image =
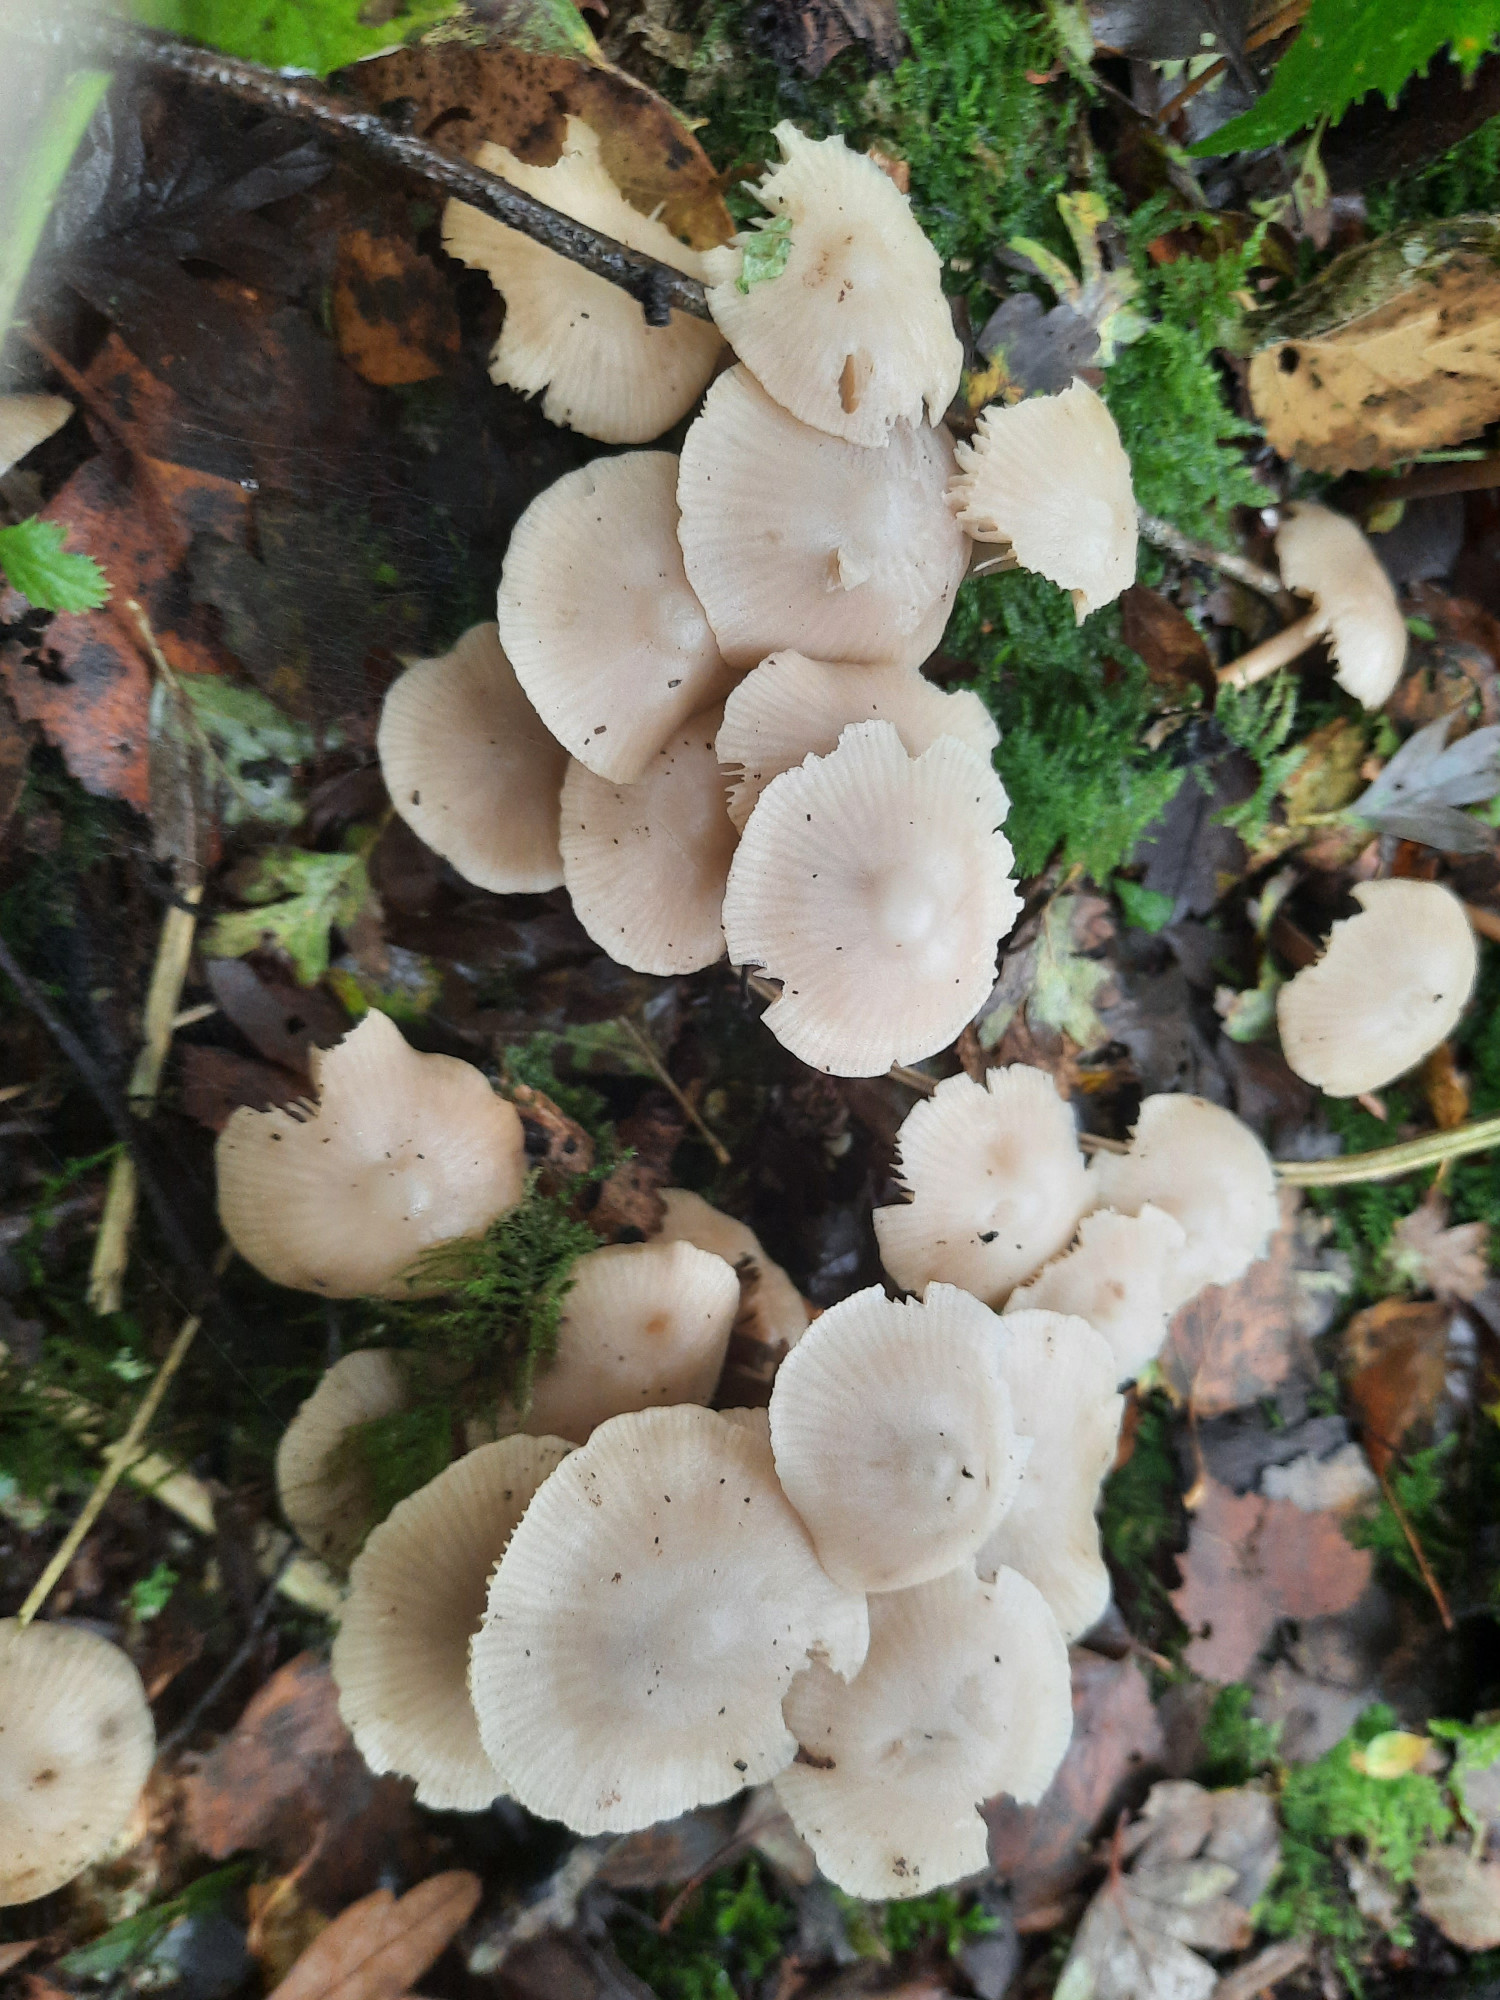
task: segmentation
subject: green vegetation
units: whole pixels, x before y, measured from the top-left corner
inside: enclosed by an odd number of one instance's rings
[[[1280,1725],[1268,1725],[1253,1714],[1254,1690],[1241,1682],[1224,1687],[1217,1696],[1201,1731],[1203,1758],[1197,1777],[1211,1788],[1243,1785],[1273,1765],[1280,1732]]]
[[[359,0],[135,0],[130,10],[141,23],[208,44],[229,54],[268,65],[309,70],[322,75],[407,39],[458,12],[458,0],[398,0],[398,4],[368,10]]]
[[[371,1528],[383,1522],[395,1506],[424,1486],[448,1467],[453,1457],[453,1428],[450,1405],[435,1393],[412,1408],[372,1419],[347,1433],[337,1457],[357,1462],[367,1479],[372,1501]]]
[[[1220,821],[1240,834],[1247,848],[1254,850],[1263,837],[1282,787],[1308,756],[1305,744],[1287,746],[1295,724],[1298,702],[1298,682],[1294,676],[1282,675],[1244,691],[1227,686],[1219,691],[1214,712],[1215,720],[1230,742],[1247,754],[1257,766],[1260,778],[1251,797],[1219,814]]]
[[[1472,1811],[1467,1800],[1465,1782],[1467,1777],[1490,1769],[1500,1757],[1500,1720],[1491,1718],[1470,1723],[1440,1719],[1429,1722],[1428,1730],[1431,1735],[1451,1743],[1454,1749],[1454,1762],[1447,1774],[1447,1782],[1457,1801],[1460,1812],[1473,1832],[1479,1833],[1487,1823],[1482,1816]]]
[[[33,517],[0,529],[0,572],[35,607],[53,611],[78,612],[100,608],[108,601],[110,590],[105,574],[90,556],[64,550],[66,531],[61,525]]]
[[[880,1910],[880,1929],[884,1944],[892,1954],[910,1952],[930,1941],[940,1943],[950,1957],[956,1956],[968,1940],[991,1934],[1000,1927],[997,1920],[976,1903],[968,1902],[949,1889],[931,1895],[887,1903]]]
[[[116,1923],[93,1942],[58,1960],[56,1969],[68,1978],[98,1981],[112,1980],[140,1966],[164,1940],[173,1926],[184,1919],[208,1914],[219,1909],[249,1871],[251,1863],[240,1861],[202,1877],[177,1896]],[[149,1991],[152,1982],[144,1980],[140,1984]]]
[[[1178,1546],[1182,1516],[1178,1495],[1178,1468],[1173,1445],[1171,1407],[1164,1394],[1153,1394],[1140,1401],[1130,1458],[1104,1482],[1100,1514],[1102,1543],[1115,1575],[1116,1589],[1129,1623],[1150,1643],[1171,1646],[1180,1642],[1184,1629],[1171,1604],[1164,1575],[1171,1552]]]
[[[1451,1510],[1466,1480],[1455,1480],[1456,1467],[1451,1463],[1459,1440],[1452,1434],[1433,1445],[1405,1454],[1392,1465],[1388,1477],[1396,1501],[1418,1539],[1435,1574],[1451,1580],[1463,1559],[1464,1547]],[[1397,1515],[1383,1494],[1368,1513],[1352,1518],[1345,1533],[1356,1547],[1369,1548],[1426,1592],[1427,1585]]]
[[[661,1933],[655,1920],[638,1906],[631,1906],[638,1921],[616,1920],[611,1935],[623,1961],[662,2000],[740,2000],[781,1959],[787,1930],[795,1923],[792,1911],[764,1887],[758,1862],[753,1860],[715,1874],[692,1896],[670,1930]]]
[[[1380,234],[1412,221],[1500,211],[1500,117],[1486,121],[1470,136],[1416,172],[1389,183],[1365,190],[1366,206],[1372,230]]]

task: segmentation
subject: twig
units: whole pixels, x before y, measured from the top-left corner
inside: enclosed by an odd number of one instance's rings
[[[190,1737],[205,1713],[216,1703],[251,1657],[266,1627],[287,1571],[296,1557],[295,1545],[286,1550],[277,1563],[271,1578],[256,1607],[243,1640],[229,1660],[180,1722],[158,1746],[158,1758],[165,1760]]]
[[[1387,480],[1366,480],[1358,482],[1354,491],[1361,504],[1384,504],[1392,501],[1445,496],[1491,489],[1500,484],[1500,453],[1491,452],[1465,462],[1419,466]]]
[[[1375,1466],[1375,1470],[1384,1497],[1401,1529],[1439,1613],[1444,1629],[1451,1632],[1455,1629],[1454,1620],[1444,1593],[1430,1566],[1424,1550],[1388,1479],[1387,1473],[1383,1466]]]
[[[1086,1154],[1105,1153],[1124,1154],[1129,1151],[1128,1143],[1093,1133],[1081,1132],[1078,1136],[1078,1142],[1081,1150]]]
[[[1465,903],[1464,908],[1471,927],[1480,935],[1492,941],[1500,942],[1500,913],[1495,912],[1473,904]]]
[[[731,1155],[705,1121],[696,1107],[671,1076],[649,1037],[627,1015],[617,1016],[618,1023],[628,1034],[652,1069],[713,1153],[720,1166],[731,1166]]]
[[[1164,129],[1184,106],[1231,66],[1228,57],[1220,57],[1196,77],[1154,114],[1152,122]],[[1310,0],[1291,0],[1291,4],[1279,10],[1275,16],[1244,38],[1243,47],[1247,54],[1276,39],[1296,25],[1307,12]],[[1259,89],[1252,75],[1251,82],[1252,95]]]
[[[1138,518],[1139,532],[1146,541],[1175,555],[1182,561],[1195,563],[1217,570],[1278,604],[1285,595],[1285,588],[1279,576],[1240,556],[1220,550],[1210,544],[1187,535],[1165,520],[1142,512]]]
[[[1434,1132],[1393,1146],[1327,1160],[1305,1162],[1275,1161],[1276,1176],[1282,1184],[1295,1187],[1324,1187],[1390,1180],[1448,1160],[1500,1146],[1500,1116],[1468,1123],[1445,1132]]]

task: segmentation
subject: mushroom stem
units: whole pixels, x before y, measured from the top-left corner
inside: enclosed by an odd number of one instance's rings
[[[1328,1160],[1304,1162],[1275,1161],[1276,1176],[1280,1184],[1297,1187],[1323,1187],[1389,1180],[1472,1153],[1500,1146],[1500,1117],[1491,1117],[1388,1147]]]
[[[1143,539],[1187,562],[1197,563],[1221,572],[1273,601],[1281,600],[1286,589],[1277,574],[1244,558],[1187,535],[1165,520],[1141,511],[1138,516],[1138,530]]]
[[[1298,619],[1270,638],[1251,648],[1232,663],[1218,671],[1217,678],[1220,685],[1243,689],[1269,676],[1299,657],[1323,636],[1326,626],[1321,612],[1313,611]]]

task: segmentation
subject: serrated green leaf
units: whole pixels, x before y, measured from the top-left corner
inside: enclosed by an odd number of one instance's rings
[[[382,21],[368,22],[366,0],[135,0],[131,11],[139,22],[209,46],[230,55],[278,68],[305,70],[320,75],[403,44],[459,12],[458,0],[408,0]]]
[[[75,613],[99,608],[107,602],[111,591],[104,573],[91,556],[64,551],[66,529],[58,524],[33,517],[0,530],[0,568],[14,588],[40,609]]]
[[[331,928],[348,929],[370,899],[370,885],[363,855],[348,853],[322,854],[289,848],[266,851],[239,890],[243,900],[258,907],[221,914],[210,927],[204,948],[211,957],[240,957],[260,947],[268,938],[288,955],[300,984],[315,984],[329,966]]]

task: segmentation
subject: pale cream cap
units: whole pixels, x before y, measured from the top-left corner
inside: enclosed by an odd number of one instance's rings
[[[1170,1292],[1172,1273],[1186,1248],[1187,1234],[1175,1218],[1147,1203],[1135,1216],[1102,1209],[1082,1218],[1074,1246],[1045,1266],[1034,1279],[1011,1293],[1004,1313],[1039,1310],[1082,1318],[1104,1336],[1114,1353],[1117,1382],[1133,1380],[1162,1347],[1171,1313]]]
[[[358,1349],[344,1356],[327,1371],[294,1416],[279,1442],[276,1459],[277,1493],[284,1516],[310,1551],[339,1568],[347,1568],[369,1531],[376,1511],[371,1476],[358,1454],[350,1450],[351,1433],[368,1423],[409,1408],[410,1388],[402,1363],[391,1349]]]
[[[691,1243],[718,1256],[734,1266],[741,1279],[741,1308],[737,1326],[748,1316],[753,1325],[754,1337],[764,1345],[794,1347],[806,1331],[810,1308],[785,1271],[767,1255],[756,1233],[746,1224],[714,1207],[691,1190],[667,1187],[661,1190],[667,1213],[656,1241]]]
[[[0,395],[0,477],[8,472],[38,446],[62,428],[72,414],[73,405],[62,397],[40,393],[12,393]]]
[[[1296,503],[1289,508],[1274,538],[1283,580],[1290,589],[1312,596],[1335,664],[1337,681],[1367,709],[1379,708],[1396,688],[1406,658],[1408,634],[1391,581],[1371,545],[1353,519],[1312,503]]]

